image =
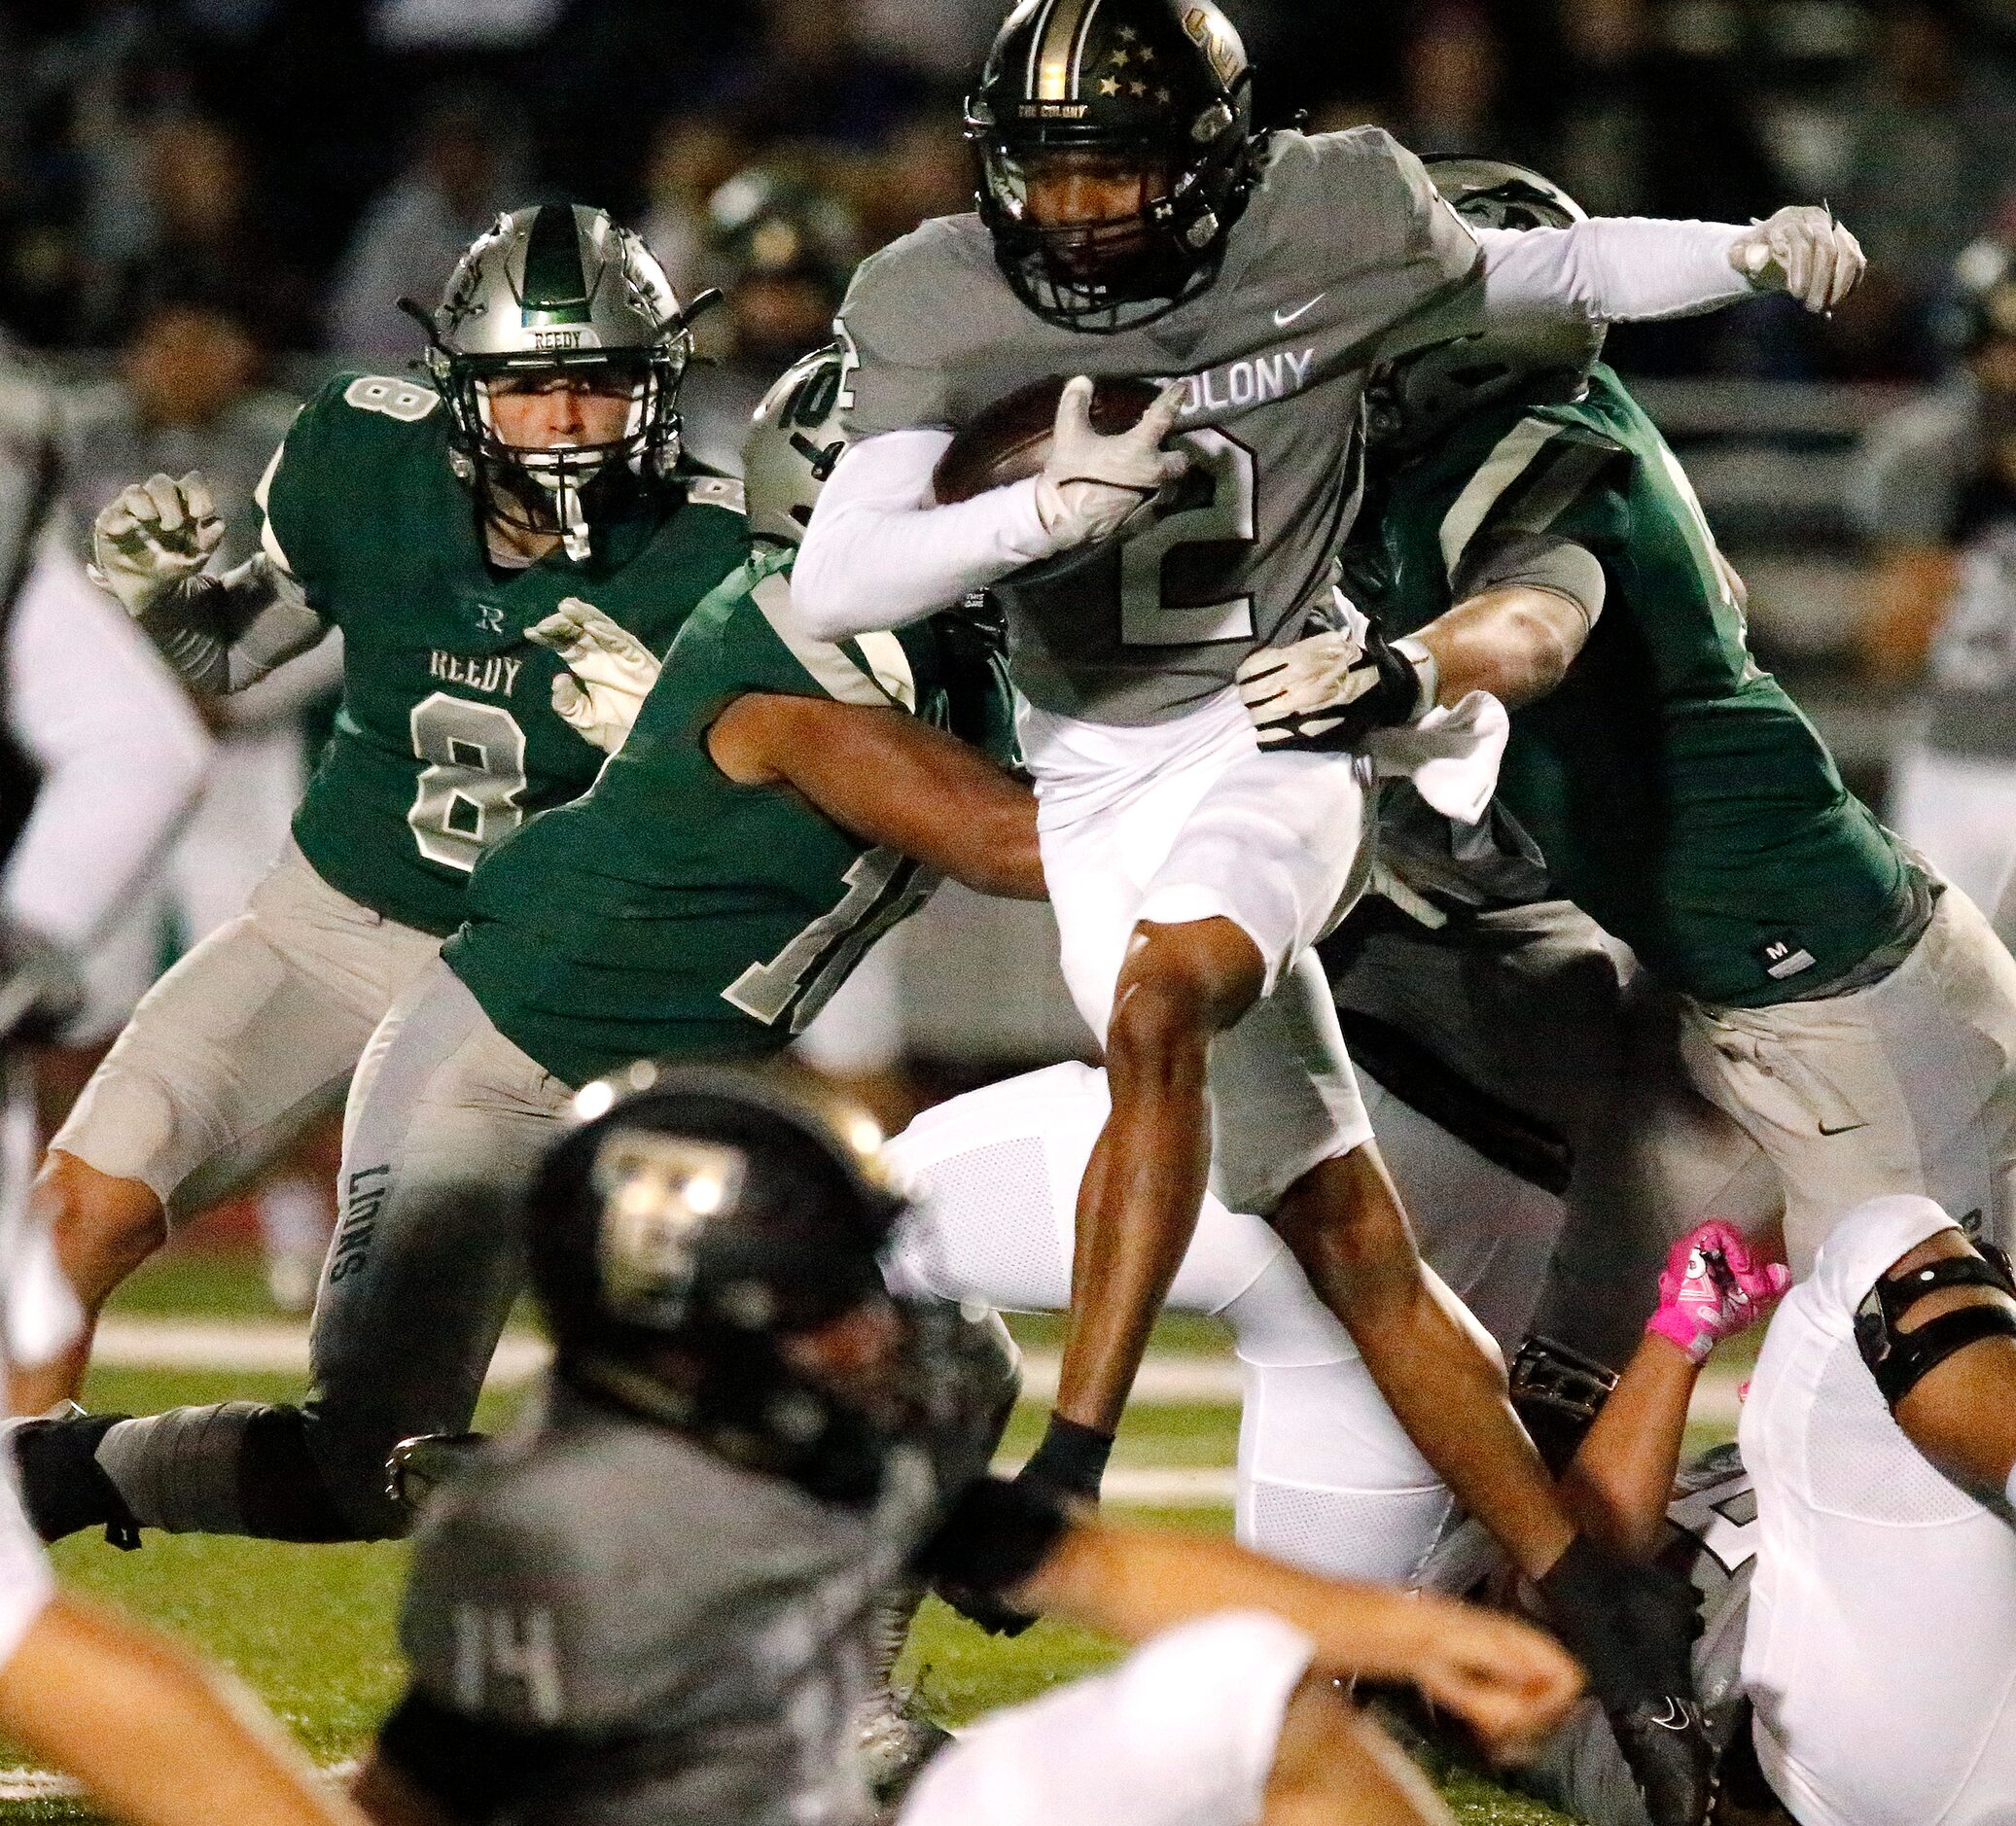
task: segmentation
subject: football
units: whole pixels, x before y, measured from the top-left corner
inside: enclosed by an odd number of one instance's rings
[[[1059,398],[1068,376],[1054,375],[1026,386],[989,405],[960,430],[939,459],[933,475],[934,495],[940,506],[956,503],[1038,474],[1047,457]],[[1095,431],[1110,437],[1133,426],[1161,391],[1153,383],[1136,378],[1095,378],[1090,416]]]

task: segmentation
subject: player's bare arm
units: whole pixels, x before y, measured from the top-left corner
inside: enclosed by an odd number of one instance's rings
[[[1564,1476],[1564,1493],[1585,1533],[1629,1559],[1647,1559],[1659,1543],[1681,1453],[1690,1400],[1702,1366],[1715,1345],[1760,1322],[1790,1282],[1788,1270],[1755,1256],[1739,1233],[1722,1221],[1710,1221],[1677,1242],[1660,1282],[1662,1301]]]
[[[1134,1643],[1189,1619],[1226,1610],[1267,1610],[1305,1632],[1316,1643],[1311,1671],[1322,1679],[1407,1681],[1470,1723],[1494,1754],[1513,1759],[1559,1722],[1581,1690],[1581,1677],[1571,1657],[1549,1638],[1524,1624],[1438,1597],[1331,1580],[1262,1558],[1226,1540],[1088,1520],[1076,1522],[1013,1597],[1016,1602]]]
[[[24,1749],[77,1774],[120,1818],[144,1826],[205,1826],[224,1819],[251,1826],[354,1826],[361,1816],[339,1795],[324,1788],[297,1746],[252,1706],[217,1687],[173,1645],[61,1595],[53,1600],[0,1671],[0,1724]]]
[[[778,692],[746,694],[724,710],[708,731],[708,753],[725,775],[745,785],[786,784],[852,833],[902,853],[981,893],[1021,899],[1046,898],[1037,842],[1034,796],[1029,790],[968,745],[894,707],[883,709]]]
[[[1998,1317],[2016,1320],[2016,1299],[1995,1283],[1936,1285],[1897,1317],[1894,1332],[1907,1351],[1913,1334],[1942,1321],[1980,1328],[1980,1334],[1937,1361],[1892,1403],[1895,1419],[1914,1445],[1947,1476],[1988,1498],[2003,1496],[2016,1474],[2016,1326],[2001,1328]],[[1927,1274],[1973,1273],[1989,1265],[1957,1229],[1948,1229],[1928,1240],[1892,1265],[1884,1281],[1902,1286]]]

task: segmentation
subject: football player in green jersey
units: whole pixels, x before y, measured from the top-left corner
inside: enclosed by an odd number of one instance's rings
[[[151,992],[53,1140],[43,1178],[65,1266],[90,1311],[166,1234],[167,1212],[195,1170],[284,1127],[292,1111],[343,1083],[392,999],[462,919],[465,887],[480,855],[529,817],[584,791],[619,737],[612,706],[632,703],[689,612],[748,550],[738,485],[681,460],[677,398],[690,348],[687,315],[642,242],[596,209],[545,205],[501,218],[464,256],[428,326],[431,382],[340,374],[301,409],[263,479],[261,551],[222,577],[204,571],[223,531],[199,476],[157,477],[124,492],[93,527],[96,572],[198,692],[233,692],[338,628],[344,640],[343,700],[335,732],[293,823],[293,842],[245,913],[195,949]],[[35,1409],[75,1390],[83,1350],[17,1394]]]
[[[2016,966],[1972,903],[1912,858],[1845,789],[1823,743],[1746,647],[1745,597],[1676,458],[1613,373],[1597,364],[1600,331],[1544,338],[1505,334],[1443,344],[1392,366],[1377,391],[1386,438],[1380,509],[1355,567],[1381,618],[1256,659],[1241,684],[1263,741],[1332,748],[1480,687],[1513,709],[1500,798],[1541,847],[1555,889],[1593,916],[1681,1000],[1681,1053],[1698,1088],[1749,1133],[1785,1181],[1787,1254],[1803,1274],[1835,1216],[1879,1193],[1920,1193],[2007,1233],[2016,1158]],[[1519,168],[1467,160],[1441,163],[1435,181],[1474,220],[1555,225],[1578,212],[1552,185]],[[1426,667],[1394,650],[1397,640],[1427,655]]]
[[[386,1490],[387,1455],[406,1436],[463,1430],[523,1271],[511,1202],[581,1088],[637,1060],[751,1057],[781,1052],[879,934],[920,903],[941,873],[987,893],[1043,898],[1031,792],[953,731],[990,740],[1006,728],[1006,686],[994,654],[954,615],[831,644],[805,634],[791,610],[789,574],[809,503],[844,440],[833,423],[841,358],[831,348],[792,369],[765,402],[751,440],[752,530],[769,542],[723,581],[683,627],[626,739],[584,796],[536,820],[475,870],[464,926],[403,992],[364,1051],[346,1115],[339,1229],[324,1272],[311,1339],[312,1391],[302,1408],[230,1403],[129,1420],[99,1416],[29,1422],[16,1434],[29,1515],[48,1537],[96,1524],[326,1540],[395,1533],[407,1520]]]

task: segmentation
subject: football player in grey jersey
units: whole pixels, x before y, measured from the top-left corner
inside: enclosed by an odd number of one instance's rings
[[[1004,24],[968,111],[982,174],[978,213],[928,224],[863,265],[840,314],[851,362],[845,422],[855,436],[814,515],[795,580],[797,611],[826,638],[912,616],[988,585],[1002,595],[1067,984],[1107,1054],[1114,1107],[1078,1207],[1079,1269],[1057,1410],[1029,1475],[1092,1493],[1149,1331],[1196,1221],[1209,1167],[1227,1205],[1271,1217],[1354,1337],[1387,1398],[1445,1480],[1587,1629],[1627,1601],[1583,1549],[1504,1405],[1493,1371],[1427,1278],[1375,1148],[1311,945],[1364,882],[1365,788],[1372,765],[1436,782],[1443,810],[1476,816],[1504,724],[1482,696],[1439,714],[1425,650],[1400,650],[1378,684],[1405,726],[1375,757],[1261,755],[1227,684],[1246,655],[1333,615],[1331,560],[1359,501],[1362,379],[1374,357],[1524,314],[1587,323],[1705,308],[1775,283],[1821,309],[1853,287],[1861,255],[1823,211],[1786,211],[1755,228],[1598,221],[1540,235],[1470,230],[1438,197],[1417,159],[1378,131],[1254,133],[1250,75],[1236,31],[1209,0],[1026,0]],[[954,428],[1011,390],[1067,375],[1043,473],[955,505],[935,505],[930,478]],[[1087,374],[1166,380],[1165,392],[1131,430],[1102,437],[1091,425]],[[1677,1642],[1606,1692],[1618,1710],[1660,1706],[1684,1670]]]
[[[986,1472],[1002,1384],[957,1309],[902,1306],[883,1290],[876,1257],[905,1204],[839,1119],[749,1075],[692,1070],[639,1079],[629,1095],[594,1086],[596,1115],[551,1150],[532,1194],[533,1281],[557,1344],[554,1378],[540,1415],[434,1495],[420,1532],[402,1626],[411,1679],[359,1779],[358,1798],[381,1826],[855,1826],[870,1815],[845,1735],[863,1685],[875,1596],[909,1571],[964,1592],[1005,1594],[1143,1645],[1120,1668],[981,1722],[927,1768],[897,1815],[904,1826],[1448,1826],[1448,1811],[1333,1684],[1356,1674],[1407,1683],[1471,1724],[1494,1753],[1519,1752],[1567,1713],[1579,1682],[1568,1657],[1526,1625],[1453,1601],[1323,1580],[1203,1537],[1118,1528]]]

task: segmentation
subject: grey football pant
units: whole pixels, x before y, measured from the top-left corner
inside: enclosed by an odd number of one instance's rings
[[[458,977],[436,961],[397,999],[361,1058],[346,1112],[338,1227],[323,1271],[311,1331],[311,1391],[300,1408],[239,1402],[173,1411],[114,1425],[97,1457],[140,1523],[172,1530],[253,1534],[291,1539],[371,1538],[399,1531],[403,1521],[386,1494],[386,1456],[404,1436],[465,1429],[524,1271],[517,1201],[573,1093],[499,1034]]]
[[[1673,1241],[1709,1215],[1727,1217],[1749,1232],[1769,1226],[1783,1202],[1776,1176],[1753,1141],[1690,1085],[1679,1052],[1680,1003],[1640,969],[1630,953],[1572,904],[1554,899],[1495,910],[1432,931],[1383,901],[1368,901],[1322,950],[1358,1069],[1497,1163],[1563,1197],[1563,1227],[1534,1326],[1604,1361],[1622,1364],[1656,1300],[1657,1276]],[[1412,1171],[1421,1162],[1391,1161],[1403,1201],[1432,1204],[1433,1188]],[[1475,1211],[1447,1214],[1452,1235],[1477,1223]],[[1423,1211],[1432,1227],[1446,1214]]]

